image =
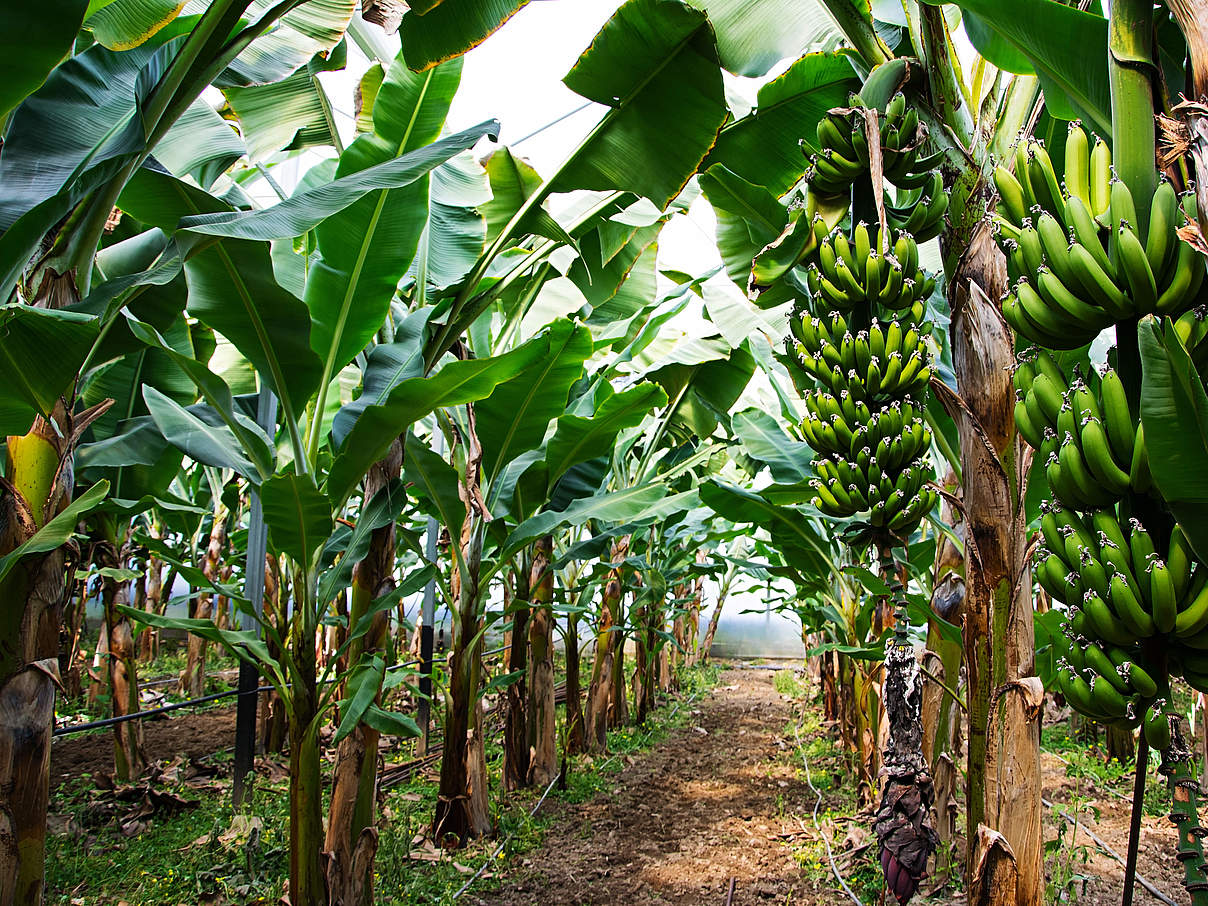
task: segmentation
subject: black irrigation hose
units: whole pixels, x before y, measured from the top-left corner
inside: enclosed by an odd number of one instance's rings
[[[198,698],[170,704],[147,710],[142,710],[128,714],[97,720],[82,724],[71,725],[55,728],[52,734],[55,738],[118,725],[130,721],[144,719],[170,712],[245,694],[250,695],[273,690],[274,686],[263,686],[243,693],[236,689],[212,694]],[[419,659],[388,667],[389,671],[420,665]],[[507,646],[482,653],[484,658],[507,650]]]
[[[238,690],[230,690],[159,707],[81,724],[54,728],[53,736],[58,737],[116,725],[130,721],[142,719],[177,710],[244,694],[253,694],[252,690],[241,694]],[[254,692],[271,691],[273,686],[258,687]]]

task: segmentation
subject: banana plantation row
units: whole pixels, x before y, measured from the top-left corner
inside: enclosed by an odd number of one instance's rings
[[[889,890],[904,904],[929,873],[964,881],[970,902],[1040,904],[1044,891],[1039,744],[1046,692],[1137,749],[1137,810],[1152,749],[1168,777],[1189,901],[1208,903],[1194,767],[1177,693],[1208,690],[1208,532],[1205,262],[1208,213],[1208,10],[1194,0],[1089,2],[960,0],[955,4],[764,0],[624,0],[562,80],[597,110],[598,121],[561,164],[543,173],[496,140],[499,122],[447,129],[466,54],[527,3],[423,0],[405,10],[351,0],[222,0],[180,7],[139,0],[67,0],[14,13],[0,102],[4,125],[0,162],[0,418],[7,441],[0,490],[0,572],[7,628],[1,635],[0,905],[41,903],[56,694],[78,688],[87,605],[104,608],[96,663],[115,717],[139,709],[139,656],[165,628],[189,633],[184,692],[203,692],[207,646],[220,646],[256,669],[290,759],[290,899],[294,905],[372,903],[378,740],[417,734],[412,716],[392,710],[423,626],[405,606],[424,590],[449,618],[439,796],[431,833],[447,847],[491,832],[482,696],[503,687],[506,787],[549,784],[566,754],[604,748],[608,726],[645,717],[679,665],[709,651],[724,596],[744,577],[778,590],[822,669],[823,702],[853,753]],[[663,226],[708,206],[722,266],[692,274],[666,268],[658,254]],[[115,774],[127,780],[147,764],[138,719],[114,725]],[[554,720],[556,636],[567,651],[566,738]],[[508,639],[503,677],[486,682],[483,653],[500,632]],[[699,611],[707,578],[720,593],[703,643]],[[322,731],[335,726],[336,759],[325,794]],[[1140,824],[1135,821],[1123,898],[1130,903]],[[963,748],[965,827],[952,818]],[[762,86],[747,109],[735,76]]]

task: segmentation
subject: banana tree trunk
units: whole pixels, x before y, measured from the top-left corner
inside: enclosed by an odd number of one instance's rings
[[[699,647],[701,661],[707,662],[710,656],[726,597],[729,583],[727,579],[719,592],[718,599],[710,618],[704,638]]]
[[[1014,340],[995,302],[1006,289],[1005,259],[992,240],[986,220],[970,216],[967,237],[957,228],[945,234],[946,250],[958,250],[959,258],[949,288],[953,356],[960,400],[938,388],[959,429],[966,529],[964,656],[967,677],[969,733],[966,784],[967,841],[977,840],[983,823],[1003,836],[1014,856],[1016,884],[1012,902],[1020,906],[1039,906],[1044,892],[1039,711],[1035,704],[1033,613],[1030,592],[1032,586],[1025,557],[1027,537],[1023,507],[1028,458],[1014,427],[1014,397],[1010,374],[1014,358]],[[969,846],[967,869],[972,899],[977,850]]]
[[[621,574],[619,566],[612,569],[603,587],[599,622],[597,628],[592,675],[588,691],[586,719],[586,742],[588,751],[595,753],[603,752],[606,747],[613,688],[612,672],[617,655],[618,633],[613,629],[620,611],[622,592]],[[628,554],[628,535],[613,543],[609,562],[619,564]]]
[[[467,513],[460,538],[461,564],[454,571],[451,583],[454,607],[439,791],[432,828],[434,838],[442,845],[461,846],[470,839],[488,834],[491,826],[487,795],[483,714],[480,693],[483,641],[479,583],[485,515],[480,505],[481,495],[477,479],[483,451],[476,435],[473,408],[471,404],[467,409],[468,417],[466,470],[459,484],[459,493]]]
[[[140,709],[134,634],[131,620],[117,609],[129,603],[129,581],[107,576],[103,577],[102,596],[108,640],[108,678],[114,718],[137,713]],[[118,782],[127,782],[141,774],[147,764],[141,720],[131,720],[113,726],[115,775]],[[119,529],[112,517],[101,517],[108,538],[98,548],[99,559],[106,567],[119,568],[124,562],[123,552],[129,526]]]
[[[261,695],[260,703],[258,750],[263,753],[279,753],[283,751],[287,734],[288,722],[285,705],[276,689]],[[289,599],[281,590],[280,574],[277,559],[271,552],[266,555],[265,584],[262,619],[275,628],[281,636],[285,635],[287,619],[283,603]],[[284,654],[273,638],[273,634],[267,633],[266,642],[271,657],[280,661]]]
[[[566,739],[565,754],[570,755],[578,754],[586,750],[586,743],[581,684],[581,658],[578,634],[579,614],[571,613],[567,618],[565,641],[566,675],[566,693],[565,716],[567,735]]]
[[[329,901],[347,906],[370,906],[373,902],[374,859],[377,847],[374,809],[376,804],[379,731],[361,722],[337,747],[326,839],[328,890]],[[395,526],[393,521],[374,530],[366,556],[353,567],[349,627],[358,625],[374,601],[394,591]],[[373,618],[369,631],[349,645],[347,662],[351,667],[369,652],[385,658],[389,645],[389,613],[381,609]],[[369,470],[364,489],[364,500],[369,501],[401,473],[402,445],[396,439],[386,456]]]
[[[530,586],[531,562],[526,559],[516,570],[516,584],[511,605],[513,612],[512,627],[507,639],[507,673],[521,673],[518,679],[505,688],[505,716],[503,782],[506,791],[524,788],[528,784],[529,754],[527,720],[528,625],[532,610],[530,604]]]
[[[181,677],[180,688],[182,693],[194,698],[203,696],[205,687],[207,643],[202,637],[190,633],[188,640],[186,667]],[[227,509],[219,497],[214,504],[212,527],[203,561],[202,570],[207,580],[214,582],[220,574],[220,564],[226,540]],[[209,589],[202,589],[198,595],[193,614],[195,619],[210,619],[213,613],[213,594]]]
[[[0,634],[0,906],[40,906],[43,896],[46,820],[49,797],[49,771],[56,688],[60,685],[58,653],[62,606],[65,594],[65,549],[59,548],[41,556],[20,561],[0,583],[4,604],[3,630]],[[6,479],[0,479],[0,554],[7,554],[27,540],[71,499],[71,470],[59,471],[63,450],[60,430],[38,418],[31,432],[18,442],[9,437]]]
[[[160,605],[163,595],[163,562],[154,556],[149,556],[146,563],[145,582],[145,595],[142,602],[142,607],[147,613],[156,614],[160,613]],[[158,630],[150,626],[145,626],[139,636],[139,660],[145,664],[154,660],[158,653]]]
[[[615,653],[612,670],[612,692],[610,698],[608,714],[608,728],[617,728],[628,724],[630,719],[629,705],[625,680],[625,635],[618,632],[615,644]]]
[[[535,543],[530,583],[533,606],[529,628],[528,703],[526,718],[530,755],[527,783],[544,788],[558,774],[556,716],[554,682],[554,615],[552,607],[554,573],[552,567],[553,535],[544,535]]]
[[[317,735],[318,695],[315,659],[313,653],[301,652],[295,663],[298,678],[291,691],[292,703],[289,728],[290,818],[290,906],[327,906],[327,884],[323,869],[323,832],[321,759]]]

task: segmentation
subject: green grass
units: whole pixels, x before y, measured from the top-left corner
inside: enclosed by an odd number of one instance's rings
[[[48,836],[48,905],[56,906],[108,906],[122,899],[132,906],[169,906],[198,903],[217,896],[230,903],[276,903],[283,893],[288,869],[288,780],[270,784],[257,775],[250,803],[238,812],[231,807],[228,788],[201,794],[182,785],[157,784],[156,788],[197,802],[196,808],[153,817],[149,829],[126,838],[111,814],[100,813],[96,804],[105,796],[85,777],[59,788],[52,801],[52,813],[69,819],[76,832]],[[497,890],[511,859],[538,846],[551,820],[547,809],[530,818],[529,813],[542,791],[528,790],[503,797],[499,784],[501,749],[493,741],[488,747],[491,804],[498,832],[494,839],[479,841],[437,863],[410,859],[413,837],[425,833],[436,805],[436,783],[422,778],[386,791],[379,824],[379,848],[375,865],[377,904],[446,903],[470,875],[461,868],[474,871],[506,840],[502,854],[474,885],[476,893]],[[691,719],[690,696],[702,694],[716,683],[721,669],[711,665],[682,671],[679,697],[660,705],[644,725],[609,731],[609,756],[576,758],[570,762],[566,790],[552,789],[548,799],[578,803],[608,790],[609,778],[624,767],[625,757],[655,745]],[[262,822],[258,833],[225,842],[218,839],[239,815]]]

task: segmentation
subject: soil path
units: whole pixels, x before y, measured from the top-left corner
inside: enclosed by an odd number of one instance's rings
[[[630,906],[725,904],[730,879],[735,879],[734,906],[757,904],[834,905],[849,902],[828,877],[813,879],[793,860],[792,847],[815,837],[809,817],[815,798],[800,773],[789,728],[795,705],[774,690],[772,671],[730,668],[711,692],[691,704],[692,720],[652,750],[636,757],[615,779],[612,787],[586,803],[546,806],[555,820],[542,845],[511,871],[500,894],[469,894],[465,900],[493,906],[602,906],[609,903]],[[1098,810],[1091,829],[1122,855],[1127,847],[1129,802],[1067,775],[1067,765],[1050,753],[1043,754],[1044,797],[1068,811],[1079,801]],[[1123,868],[1097,849],[1081,827],[1075,842],[1067,829],[1064,852],[1083,906],[1114,906],[1120,902]],[[1174,856],[1175,830],[1165,817],[1144,817],[1139,871],[1176,904],[1187,901],[1179,883],[1182,872]],[[846,845],[871,843],[861,816],[830,828],[840,861],[851,871]],[[1057,839],[1060,817],[1045,809],[1045,840]],[[934,906],[956,906],[965,900],[941,895],[919,901]],[[1162,902],[1138,886],[1135,903],[1156,905]]]
[[[480,895],[477,902],[502,906],[613,904],[648,906],[655,904],[724,904],[730,880],[735,879],[734,905],[815,902],[784,840],[801,832],[792,812],[813,795],[784,757],[782,734],[792,715],[791,706],[774,690],[770,670],[727,670],[711,693],[691,704],[692,721],[616,776],[616,786],[589,802],[562,807],[543,847],[529,855],[501,894]]]

